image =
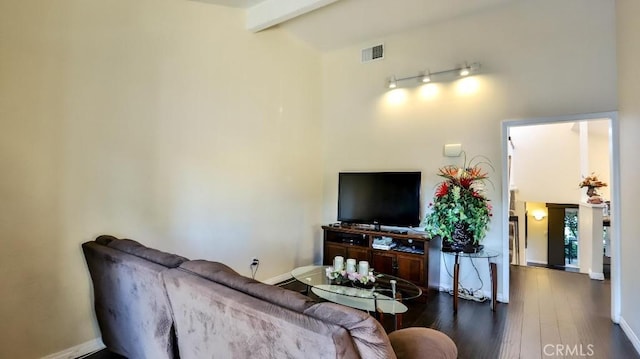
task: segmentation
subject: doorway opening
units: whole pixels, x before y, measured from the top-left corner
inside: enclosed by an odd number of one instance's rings
[[[619,161],[617,113],[609,112],[545,118],[511,120],[503,122],[503,230],[503,256],[510,259],[503,262],[503,283],[508,283],[510,264],[525,265],[529,262],[540,262],[547,265],[556,264],[564,268],[574,268],[594,279],[593,272],[611,272],[611,316],[614,322],[618,322],[620,305],[619,294],[618,248],[619,222],[614,219],[619,210]],[[587,203],[588,196],[578,185],[582,179],[594,172],[605,178],[609,185],[603,197],[610,202],[610,206],[586,206],[593,210],[603,212],[600,225],[604,227],[600,236],[602,248],[597,248],[598,244],[590,245],[581,242],[581,232],[575,224],[580,222],[580,209]],[[592,271],[590,260],[600,253],[606,255]],[[534,213],[533,203],[542,204],[545,214]],[[521,155],[531,144],[538,147],[530,153],[531,158]],[[550,215],[548,205],[566,205],[560,209],[552,209],[559,214]],[[549,234],[551,230],[557,233],[555,242],[551,242]],[[594,146],[602,138],[607,139],[606,145]],[[523,176],[522,168],[531,172]],[[599,126],[600,121],[606,123],[605,127]],[[591,141],[592,135],[601,137]]]

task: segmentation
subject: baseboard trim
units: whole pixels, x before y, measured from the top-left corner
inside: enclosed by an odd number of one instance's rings
[[[532,260],[528,260],[524,263],[540,264],[541,265],[548,265],[548,262],[546,261]]]
[[[292,279],[293,277],[290,272],[287,272],[274,277],[263,280],[261,282],[268,284],[274,285],[288,280]],[[323,264],[314,263],[316,264],[309,264],[312,265],[316,265],[316,266],[321,265]]]
[[[621,317],[620,318],[619,324],[623,331],[625,333],[639,355],[640,353],[640,340],[628,324],[624,319],[625,318]]]
[[[105,348],[105,346],[100,338],[97,338],[86,342],[64,350],[59,352],[42,357],[41,359],[72,359],[80,357],[101,350]]]
[[[291,273],[284,273],[279,275],[262,281],[263,283],[267,284],[274,285],[281,282],[286,281],[292,278],[292,277]]]

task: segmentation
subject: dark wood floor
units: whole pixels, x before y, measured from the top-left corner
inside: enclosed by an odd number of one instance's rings
[[[640,358],[620,327],[610,321],[610,281],[593,281],[583,274],[540,268],[511,266],[510,304],[499,304],[495,313],[491,312],[488,303],[460,301],[458,316],[451,315],[450,295],[441,293],[430,301],[422,311],[415,313],[413,324],[406,320],[405,325],[433,327],[446,333],[457,343],[460,358],[514,358],[581,357],[574,347],[586,354],[593,350],[592,358]],[[569,350],[578,355],[544,355],[557,353],[556,348],[562,348],[564,354]],[[410,311],[408,318],[413,317]]]
[[[634,348],[619,326],[610,321],[610,281],[593,281],[583,274],[541,268],[511,266],[510,304],[498,304],[496,313],[491,311],[488,302],[481,303],[460,300],[458,315],[452,314],[452,297],[446,293],[434,293],[424,302],[411,301],[409,312],[404,315],[403,326],[419,326],[435,328],[449,335],[458,346],[460,359],[501,358],[509,359],[518,358],[570,358],[575,357],[640,359]],[[111,356],[106,350],[88,357],[92,359],[108,359],[121,357]],[[382,323],[388,331],[392,329],[392,318],[388,317]],[[292,289],[299,288],[296,283],[286,285]]]

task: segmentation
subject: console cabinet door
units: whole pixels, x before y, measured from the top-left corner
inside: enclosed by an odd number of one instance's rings
[[[329,266],[333,265],[333,260],[335,256],[341,256],[347,259],[347,250],[344,245],[334,244],[326,242],[325,245],[325,249],[324,253],[323,264]]]
[[[348,258],[352,258],[358,261],[370,261],[370,249],[363,247],[340,244],[325,243],[325,248],[324,265],[333,265],[333,260],[335,256],[342,256],[345,260]]]
[[[396,273],[396,267],[395,269],[396,261],[396,255],[392,253],[376,251],[372,252],[372,259],[371,268],[373,268],[375,272],[393,275],[397,274]]]
[[[399,253],[396,256],[396,260],[397,272],[396,276],[412,282],[416,284],[421,286],[425,286],[425,275],[424,258],[415,256],[406,255]]]
[[[370,249],[366,248],[351,246],[352,247],[347,247],[347,257],[344,258],[352,258],[356,260],[357,262],[362,261],[369,261],[371,260],[370,255]]]

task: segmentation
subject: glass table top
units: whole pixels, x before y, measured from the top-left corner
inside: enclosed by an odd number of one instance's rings
[[[320,297],[330,301],[364,310],[373,311],[377,302],[377,309],[381,310],[385,313],[402,313],[407,311],[407,307],[399,301],[403,300],[412,299],[422,295],[422,290],[414,284],[403,279],[393,276],[385,274],[373,274],[376,278],[373,287],[369,288],[364,288],[356,287],[352,282],[348,280],[342,283],[338,284],[329,279],[326,274],[326,266],[307,266],[294,269],[291,273],[295,279],[311,287],[312,292]],[[395,281],[396,298],[393,297],[392,281]]]
[[[480,258],[494,258],[500,256],[500,252],[490,249],[483,249],[483,250],[476,252],[470,253],[459,251],[442,251],[443,254],[452,255],[458,255],[459,257]]]

